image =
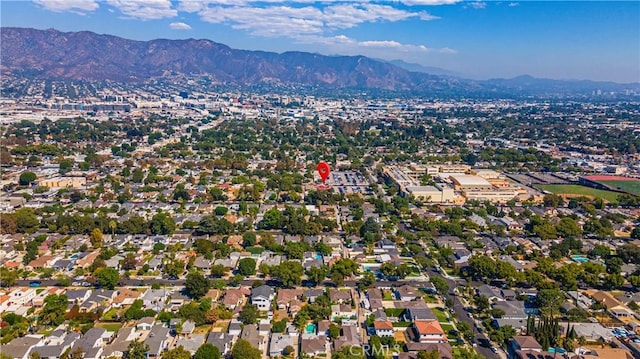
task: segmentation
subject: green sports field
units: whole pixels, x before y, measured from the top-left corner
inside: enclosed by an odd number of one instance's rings
[[[636,195],[640,195],[640,181],[632,181],[607,180],[603,181],[596,181],[606,185],[612,188],[618,188],[623,191]]]
[[[598,197],[610,202],[617,202],[618,193],[611,191],[590,188],[585,186],[570,184],[551,184],[549,185],[536,185],[536,187],[546,191],[561,195],[582,195],[592,197]]]

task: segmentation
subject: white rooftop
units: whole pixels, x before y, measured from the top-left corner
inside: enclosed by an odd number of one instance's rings
[[[453,175],[449,177],[457,182],[461,186],[484,186],[491,187],[492,185],[485,179],[479,176],[469,175]]]

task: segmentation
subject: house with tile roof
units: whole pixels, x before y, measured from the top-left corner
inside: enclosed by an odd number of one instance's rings
[[[414,336],[414,341],[425,343],[442,343],[447,342],[447,338],[441,326],[438,321],[434,320],[427,321],[419,320],[414,322],[411,328],[413,332]]]

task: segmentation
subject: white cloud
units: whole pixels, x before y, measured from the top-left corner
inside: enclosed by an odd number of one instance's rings
[[[468,5],[473,8],[478,9],[483,9],[486,7],[486,3],[482,1],[475,1],[473,2],[469,2]]]
[[[457,50],[445,47],[445,48],[438,49],[438,52],[444,54],[457,54],[458,52]]]
[[[507,5],[510,7],[514,7],[519,6],[519,3],[517,2],[512,2]]]
[[[327,54],[356,55],[363,55],[373,58],[389,60],[401,59],[408,62],[423,63],[429,54],[442,54],[445,56],[458,52],[450,48],[432,49],[424,45],[407,44],[392,40],[376,40],[358,41],[345,35],[325,36],[309,35],[296,41],[307,44],[312,44],[316,51]]]
[[[371,55],[374,50],[377,56],[381,56],[377,53],[381,51],[389,53],[389,49],[393,49],[393,55],[399,52],[419,54],[434,51],[445,54],[454,54],[458,52],[449,48],[435,49],[431,49],[424,45],[406,44],[392,40],[371,40],[361,41],[342,35],[328,37],[322,36],[311,35],[295,39],[299,42],[309,44],[317,44],[324,45],[329,53],[335,53]]]
[[[257,7],[244,7],[240,6],[226,7],[221,7],[218,6],[205,8],[198,13],[203,21],[213,23],[222,23],[231,25],[232,28],[246,30],[253,34],[268,37],[293,37],[303,34],[321,33],[323,31],[322,12],[320,9],[311,6],[296,8],[285,6],[275,6],[263,8]]]
[[[298,0],[295,6],[278,4],[265,6],[242,5],[222,6],[217,2],[201,3],[197,5],[190,2],[182,2],[180,8],[186,11],[197,12],[204,22],[229,24],[232,28],[246,30],[252,34],[267,37],[281,37],[298,38],[305,35],[314,34],[323,34],[334,30],[353,28],[363,23],[386,22],[395,22],[415,18],[426,21],[438,18],[424,11],[417,12],[400,9],[385,5],[366,3],[331,3],[321,8],[314,6],[304,5]]]
[[[460,2],[462,0],[400,0],[399,2],[409,6],[417,6],[421,5],[428,6],[442,5],[453,4]]]
[[[173,22],[169,25],[171,29],[178,30],[190,30],[191,28],[191,26],[183,22]]]
[[[34,0],[35,3],[39,5],[48,10],[56,12],[71,12],[83,15],[89,12],[96,10],[100,5],[94,0]]]
[[[109,4],[117,8],[128,17],[143,20],[152,20],[175,17],[177,15],[178,11],[172,7],[172,4],[170,0],[138,0],[134,1],[124,0],[106,0]]]

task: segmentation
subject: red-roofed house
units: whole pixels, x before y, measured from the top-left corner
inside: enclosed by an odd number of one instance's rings
[[[430,320],[426,321],[418,320],[420,321],[415,321],[412,327],[415,335],[415,341],[418,341],[422,343],[442,343],[447,342],[447,338],[442,328],[437,320]]]
[[[374,327],[376,335],[377,335],[381,337],[392,337],[394,336],[393,331],[393,325],[391,322],[387,321],[374,321]]]

